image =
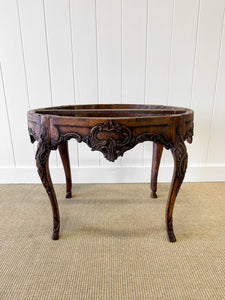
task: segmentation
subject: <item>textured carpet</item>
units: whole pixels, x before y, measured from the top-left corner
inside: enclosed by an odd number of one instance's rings
[[[113,299],[141,299],[225,299],[225,183],[184,183],[177,199],[174,212],[174,228],[177,239],[176,243],[168,243],[164,222],[164,214],[169,184],[159,184],[158,191],[159,199],[150,199],[149,184],[131,184],[73,185],[73,199],[65,199],[65,185],[55,185],[61,216],[61,235],[58,241],[51,241],[52,218],[50,204],[42,185],[0,185],[0,299],[86,299],[90,300]]]

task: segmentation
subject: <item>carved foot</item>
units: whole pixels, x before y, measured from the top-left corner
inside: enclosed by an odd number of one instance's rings
[[[167,231],[169,240],[171,242],[176,242],[176,236],[175,238],[174,232]]]
[[[59,238],[59,230],[57,231],[53,231],[52,234],[52,240],[58,240]]]
[[[157,196],[156,192],[152,191],[150,197],[153,198],[157,198]]]
[[[67,191],[66,196],[66,198],[71,198],[72,196],[72,191],[70,190],[71,191]]]
[[[173,230],[173,222],[172,217],[171,219],[167,221],[167,230],[168,238],[170,242],[176,242],[176,238]]]
[[[59,238],[59,231],[55,231],[55,233],[53,230],[52,236],[52,240],[58,240]]]
[[[57,217],[53,217],[53,229],[52,236],[52,240],[58,240],[59,238],[60,222],[60,221]]]

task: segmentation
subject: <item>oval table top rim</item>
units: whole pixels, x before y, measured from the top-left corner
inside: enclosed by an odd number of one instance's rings
[[[131,119],[162,118],[169,118],[180,117],[184,115],[193,114],[193,110],[189,108],[170,106],[161,105],[131,104],[82,104],[80,105],[72,105],[54,106],[45,108],[33,109],[28,111],[28,114],[43,116],[47,116],[56,118],[97,119],[108,119],[112,120],[121,119]],[[66,112],[68,112],[71,114],[66,115]],[[113,115],[109,115],[112,111]],[[82,113],[84,116],[79,115]],[[104,115],[104,112],[108,114]],[[96,114],[91,116],[90,114]],[[118,115],[116,116],[116,112]],[[139,114],[143,113],[143,115]],[[132,114],[134,115],[127,115]]]

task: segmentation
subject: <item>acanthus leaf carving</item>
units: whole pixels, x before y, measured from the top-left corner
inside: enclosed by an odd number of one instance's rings
[[[98,124],[92,128],[89,137],[84,140],[93,151],[97,150],[98,151],[102,152],[105,158],[110,161],[115,161],[119,156],[123,156],[123,154],[126,150],[126,146],[128,146],[131,142],[133,137],[130,128],[127,127],[117,122],[114,124],[112,120],[108,120],[103,123]]]
[[[74,132],[69,133],[71,132],[63,134],[61,134],[59,132],[59,139],[57,140],[57,144],[59,144],[63,142],[71,139],[72,138],[76,139],[78,143],[82,142],[83,138],[82,135],[79,135],[81,134]]]
[[[28,127],[29,134],[31,143],[33,143],[38,139],[34,130],[30,127]]]
[[[179,177],[179,183],[176,189],[176,194],[177,194],[182,183],[186,172],[188,160],[188,157],[185,144],[183,143],[185,142],[180,142],[174,146],[171,150],[174,156],[175,156],[176,170],[176,175],[178,179]]]
[[[146,141],[152,141],[164,145],[166,149],[170,149],[173,145],[172,142],[167,140],[164,136],[165,130],[167,126],[166,124],[163,129],[161,134],[156,134],[147,132],[134,136],[131,129],[123,125],[118,122],[111,120],[107,120],[103,123],[99,123],[92,127],[89,134],[83,136],[79,133],[75,132],[61,133],[60,128],[58,128],[58,139],[56,143],[56,146],[64,141],[74,138],[79,142],[84,142],[94,151],[99,151],[103,153],[104,157],[108,160],[112,162],[116,160],[119,156],[123,156],[124,152],[132,148],[139,143]]]
[[[136,139],[138,143],[146,141],[150,141],[164,145],[166,149],[170,149],[172,146],[173,145],[172,142],[167,140],[163,135],[157,134],[152,134],[147,132],[137,136],[137,138]]]

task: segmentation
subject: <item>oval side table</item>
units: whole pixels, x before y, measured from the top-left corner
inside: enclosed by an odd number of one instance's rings
[[[79,143],[84,142],[93,150],[97,150],[103,153],[104,157],[108,160],[112,162],[139,143],[146,141],[153,141],[153,151],[151,181],[151,198],[157,198],[157,179],[161,156],[164,147],[171,150],[174,160],[174,170],[166,207],[166,227],[170,243],[176,241],[173,229],[173,221],[172,217],[175,200],[184,178],[187,166],[187,153],[184,141],[192,142],[193,130],[193,111],[190,109],[166,106],[152,105],[109,104],[105,105],[95,104],[97,105],[83,105],[52,107],[33,110],[28,112],[28,126],[31,142],[38,141],[38,145],[36,155],[36,163],[39,175],[48,195],[51,203],[53,215],[53,228],[52,239],[56,240],[59,238],[60,222],[59,210],[57,200],[51,178],[48,163],[50,152],[58,148],[64,167],[66,179],[66,197],[70,199],[72,186],[70,166],[67,141],[74,137]]]

